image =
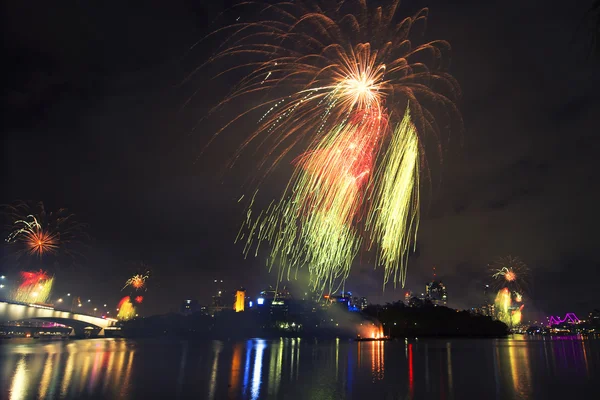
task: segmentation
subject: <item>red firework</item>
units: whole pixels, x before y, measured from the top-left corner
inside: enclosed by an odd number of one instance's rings
[[[20,288],[23,288],[37,284],[41,281],[45,281],[51,278],[45,271],[41,270],[35,272],[23,271],[19,273],[23,279],[20,285]]]

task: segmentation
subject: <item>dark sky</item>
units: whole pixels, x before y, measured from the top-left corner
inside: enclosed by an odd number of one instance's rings
[[[205,61],[211,50],[205,46],[190,52],[188,48],[205,35],[220,8],[213,1],[145,2],[142,7],[115,2],[38,2],[36,7],[20,2],[3,3],[4,71],[1,203],[22,199],[43,200],[49,209],[67,207],[89,225],[94,242],[85,267],[59,272],[56,292],[77,292],[100,303],[117,303],[123,282],[134,270],[128,263],[142,259],[154,269],[147,296],[145,314],[174,310],[185,296],[209,300],[212,279],[224,279],[229,287],[246,286],[252,294],[275,279],[264,267],[264,257],[243,260],[242,246],[233,244],[244,209],[236,200],[253,189],[244,185],[251,163],[227,171],[225,166],[247,131],[226,134],[201,154],[219,121],[197,122],[224,93],[227,85],[210,81],[210,68],[181,84],[194,67]],[[418,254],[410,259],[407,288],[421,292],[435,265],[440,278],[446,281],[453,306],[465,307],[477,303],[487,272],[485,265],[499,256],[518,255],[532,268],[528,309],[546,313],[585,312],[599,305],[598,205],[600,201],[597,187],[598,153],[597,119],[600,114],[598,61],[587,59],[582,45],[588,38],[577,30],[590,2],[503,1],[495,0],[429,1],[413,0],[403,2],[407,9],[430,6],[427,39],[445,38],[453,45],[451,72],[459,81],[464,95],[459,104],[465,124],[464,135],[455,137],[444,158],[442,183],[433,185],[430,205],[425,205],[418,241]],[[389,301],[402,297],[403,290],[381,289],[382,274],[367,263],[358,262],[347,286],[374,301]],[[181,106],[198,89],[190,104]]]

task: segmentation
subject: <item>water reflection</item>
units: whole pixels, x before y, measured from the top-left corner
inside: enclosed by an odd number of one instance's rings
[[[449,399],[453,399],[454,397],[453,379],[452,366],[452,351],[451,344],[449,341],[447,344],[446,342],[447,362],[448,384]]]
[[[383,342],[356,342],[344,340],[321,341],[291,338],[271,340],[255,339],[244,342],[140,342],[106,339],[48,343],[30,341],[25,344],[9,342],[0,346],[0,398],[14,399],[33,398],[191,398],[232,399],[383,398],[419,399],[426,398],[454,399],[473,398],[534,398],[556,399],[565,397],[561,388],[574,384],[592,399],[600,388],[600,342],[581,338],[530,340],[515,338],[494,340],[414,340]],[[585,391],[589,385],[596,385],[594,391]]]
[[[515,393],[518,393],[520,398],[527,399],[531,397],[531,390],[529,356],[528,348],[520,343],[512,341],[508,347],[508,355],[510,366],[510,372]]]
[[[134,360],[134,349],[114,349],[112,343],[108,341],[102,341],[98,343],[81,341],[76,343],[68,343],[63,342],[39,345],[18,345],[9,347],[11,351],[2,353],[2,369],[14,371],[10,380],[9,399],[19,399],[35,397],[42,398],[53,398],[58,397],[75,398],[85,394],[98,394],[102,393],[126,396],[128,392],[122,392],[123,382],[129,382]],[[115,366],[114,361],[115,354],[119,354],[119,360]],[[125,374],[121,376],[124,364],[126,365]],[[0,398],[4,397],[0,392]]]
[[[257,340],[256,347],[256,352],[254,360],[251,391],[251,396],[252,400],[257,400],[260,392],[261,377],[262,367],[262,363],[263,353],[266,346],[265,341],[261,339],[262,340]]]
[[[23,355],[18,362],[14,375],[10,391],[10,399],[13,400],[25,398],[27,393],[26,391],[28,386],[28,377],[26,365],[25,355]]]
[[[235,398],[236,393],[239,389],[239,379],[241,368],[242,359],[243,343],[236,343],[234,346],[233,355],[231,365],[231,373],[229,385],[229,398]]]
[[[370,341],[371,349],[371,366],[373,381],[379,380],[383,380],[385,375],[384,374],[384,341]]]
[[[412,344],[408,344],[408,367],[409,375],[408,380],[409,378],[409,398],[413,400],[414,394],[414,381],[413,360],[413,351]]]
[[[209,387],[209,394],[208,399],[215,399],[215,392],[217,381],[218,365],[219,357],[222,347],[222,342],[215,342],[213,353],[213,361],[211,371]]]
[[[42,377],[40,382],[39,389],[40,398],[47,398],[47,396],[51,398],[53,397],[53,393],[49,394],[48,389],[52,386],[50,385],[53,369],[52,367],[54,362],[55,354],[52,353],[46,356],[46,361],[43,370]]]

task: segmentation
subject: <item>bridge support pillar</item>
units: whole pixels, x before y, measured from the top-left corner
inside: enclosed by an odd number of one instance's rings
[[[73,328],[71,335],[77,338],[86,338],[103,337],[105,336],[103,328],[95,327],[91,327],[87,326],[89,327],[79,328]]]

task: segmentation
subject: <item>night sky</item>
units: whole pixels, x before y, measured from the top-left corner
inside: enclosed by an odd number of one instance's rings
[[[264,267],[264,255],[244,260],[241,244],[233,244],[245,209],[237,198],[254,190],[246,182],[253,168],[252,152],[231,170],[226,164],[249,131],[227,132],[202,152],[213,133],[236,109],[202,122],[207,109],[227,93],[227,82],[210,80],[216,69],[208,68],[186,79],[214,50],[206,45],[189,48],[207,33],[219,10],[214,1],[148,1],[139,7],[118,2],[38,2],[36,7],[20,2],[6,2],[3,6],[4,70],[1,204],[18,199],[44,201],[48,209],[67,207],[88,225],[94,239],[84,266],[62,269],[57,277],[56,292],[71,292],[105,303],[117,304],[124,281],[136,270],[130,264],[142,260],[152,268],[144,315],[175,310],[186,296],[208,302],[213,279],[223,279],[229,287],[246,286],[252,295],[276,279]],[[447,284],[452,307],[469,307],[479,302],[489,262],[504,255],[519,255],[532,269],[527,310],[560,315],[571,310],[582,314],[600,305],[597,292],[600,280],[597,230],[600,199],[597,183],[599,145],[598,130],[600,75],[598,61],[586,56],[586,33],[578,29],[590,2],[498,1],[436,1],[406,0],[403,5],[409,13],[422,6],[431,7],[426,39],[447,39],[453,46],[451,72],[461,85],[463,95],[459,105],[466,126],[463,134],[454,136],[444,155],[441,181],[432,183],[423,211],[417,253],[411,257],[406,287],[420,293],[436,266],[438,277]],[[390,286],[382,293],[382,272],[359,260],[346,287],[378,303],[403,298],[403,290]],[[292,168],[282,165],[266,186],[276,196]]]

